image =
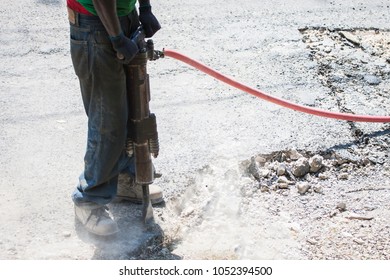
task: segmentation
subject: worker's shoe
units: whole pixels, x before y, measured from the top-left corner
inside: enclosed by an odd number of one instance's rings
[[[126,173],[121,173],[118,177],[118,181],[117,196],[116,201],[127,200],[136,203],[143,203],[143,191],[141,185],[135,183],[133,178]],[[161,188],[153,184],[149,185],[149,195],[152,205],[158,204],[163,202],[163,193]]]
[[[86,230],[94,234],[102,236],[106,236],[111,235],[117,233],[119,229],[116,222],[112,218],[109,212],[108,207],[104,206],[99,206],[95,208],[88,207],[84,207],[75,205],[75,215],[79,222],[83,224]]]

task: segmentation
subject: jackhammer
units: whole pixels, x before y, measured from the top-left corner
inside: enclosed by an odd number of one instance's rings
[[[143,200],[142,219],[145,225],[147,225],[154,221],[153,214],[153,210],[149,193],[149,185],[153,183],[154,179],[154,167],[152,163],[151,156],[155,158],[159,155],[159,144],[156,119],[155,115],[151,113],[149,109],[150,93],[149,77],[146,66],[148,60],[155,60],[162,56],[162,53],[154,50],[154,45],[151,39],[145,42],[145,35],[141,26],[133,35],[131,39],[135,41],[139,48],[139,52],[133,60],[129,64],[125,66],[127,90],[127,97],[129,112],[127,130],[128,135],[126,149],[129,157],[134,156],[135,164],[135,178],[134,183],[142,186],[143,196]]]

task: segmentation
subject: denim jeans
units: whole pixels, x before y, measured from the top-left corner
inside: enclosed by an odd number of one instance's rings
[[[71,196],[75,204],[94,207],[109,203],[115,196],[117,191],[118,173],[127,172],[134,175],[134,159],[128,157],[125,150],[127,135],[127,126],[128,112],[125,71],[122,64],[116,60],[116,54],[112,47],[108,34],[100,20],[97,16],[91,16],[77,15],[76,24],[70,23],[70,36],[71,56],[75,72],[79,79],[82,98],[85,110],[88,117],[88,131],[86,152],[84,159],[84,170],[80,176],[78,185]],[[139,27],[138,12],[134,11],[130,15],[119,18],[124,33],[129,36]]]

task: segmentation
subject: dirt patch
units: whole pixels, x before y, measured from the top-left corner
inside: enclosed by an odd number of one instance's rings
[[[225,166],[223,170],[213,166],[207,166],[199,172],[199,179],[189,184],[188,190],[179,198],[171,202],[172,207],[165,212],[163,219],[176,219],[176,227],[166,230],[165,250],[190,259],[240,259],[245,258],[264,259],[268,258],[319,259],[389,259],[390,246],[388,236],[390,229],[388,222],[390,212],[386,202],[390,195],[390,166],[388,156],[382,156],[381,151],[389,152],[389,129],[377,136],[372,136],[371,141],[382,144],[373,144],[366,150],[363,143],[351,149],[337,148],[315,153],[307,151],[290,150],[258,155],[234,168]],[[300,173],[298,166],[303,162],[307,162],[306,172]]]
[[[371,114],[386,115],[390,110],[390,105],[387,101],[390,94],[390,31],[386,30],[372,29],[350,29],[304,28],[300,30],[303,36],[303,41],[310,50],[311,54],[311,59],[317,62],[318,66],[318,77],[323,84],[330,89],[329,97],[336,100],[340,111],[344,112],[360,114]]]

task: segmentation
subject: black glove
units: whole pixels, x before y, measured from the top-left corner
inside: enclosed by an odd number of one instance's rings
[[[138,54],[139,50],[137,43],[125,36],[122,31],[118,36],[112,37],[110,37],[111,42],[114,49],[117,53],[117,57],[120,62],[124,64],[127,64]]]
[[[153,36],[161,27],[157,19],[153,14],[151,11],[151,6],[144,6],[139,8],[139,19],[141,23],[143,26],[146,38],[149,38]]]

